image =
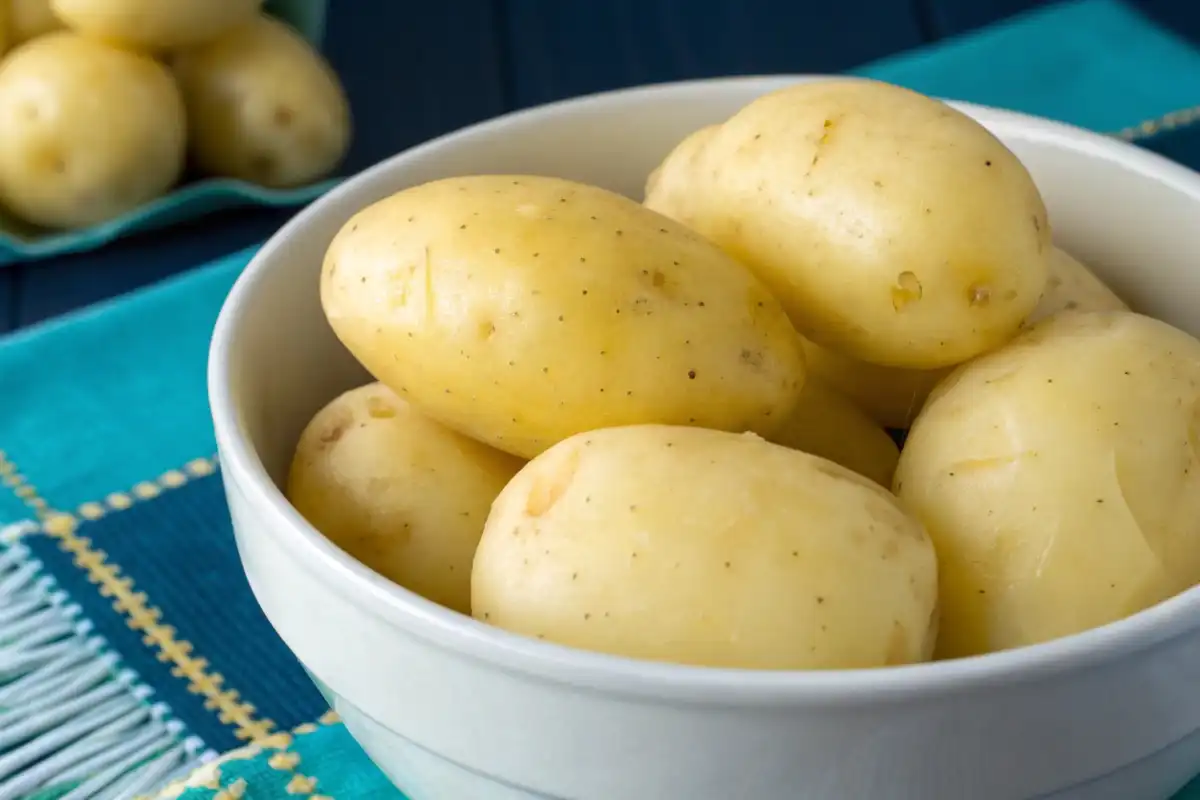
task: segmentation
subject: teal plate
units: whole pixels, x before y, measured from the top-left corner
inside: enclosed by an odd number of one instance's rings
[[[113,220],[84,229],[71,231],[51,231],[26,224],[0,211],[0,266],[96,249],[126,235],[167,227],[219,211],[249,207],[270,207],[279,208],[303,206],[326,192],[341,180],[335,178],[306,186],[287,190],[271,189],[235,179],[204,179],[183,184],[174,191]],[[319,46],[324,32],[326,0],[268,0],[266,11],[290,24],[315,46]]]

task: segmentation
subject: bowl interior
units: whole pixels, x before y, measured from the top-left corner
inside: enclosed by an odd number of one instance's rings
[[[612,93],[560,103],[504,117],[431,142],[390,159],[339,187],[295,218],[263,248],[235,289],[219,327],[213,369],[224,371],[237,426],[276,484],[283,480],[297,436],[314,412],[339,392],[368,378],[335,338],[323,318],[318,298],[318,278],[325,246],[355,211],[400,189],[436,178],[473,173],[524,173],[554,175],[596,184],[640,199],[645,176],[680,139],[698,127],[725,119],[752,98],[801,78],[783,77],[691,82]],[[1194,268],[1200,249],[1200,176],[1152,154],[1094,134],[1018,114],[964,105],[965,109],[995,132],[1029,167],[1046,199],[1057,242],[1089,264],[1136,308],[1200,336],[1200,270]]]

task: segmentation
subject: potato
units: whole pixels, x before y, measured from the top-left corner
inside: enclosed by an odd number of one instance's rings
[[[922,370],[883,366],[856,360],[804,339],[804,348],[811,380],[823,381],[844,395],[882,426],[894,429],[907,429],[922,407],[928,396],[938,382],[952,371],[952,367]]]
[[[889,367],[858,361],[805,340],[805,352],[810,375],[836,389],[883,426],[901,430],[909,426],[938,382],[952,371],[952,367],[924,370]],[[1049,275],[1045,291],[1037,306],[1021,327],[1025,329],[1053,314],[1063,310],[1127,310],[1127,306],[1085,266],[1061,249],[1055,247],[1050,250]]]
[[[268,17],[260,17],[204,45],[178,53],[172,63],[189,111],[191,151],[196,165],[207,173],[241,179],[270,187],[292,187],[310,183],[332,172],[346,154],[351,134],[350,107],[336,74],[310,45],[286,25]]]
[[[89,36],[136,49],[148,51],[161,51],[210,41],[235,25],[250,20],[262,5],[264,0],[49,0],[51,9],[70,28]]]
[[[50,8],[50,0],[0,0],[0,15],[7,15],[9,45],[14,46],[37,37],[63,28],[63,24]]]
[[[1045,290],[1038,305],[1022,327],[1028,328],[1052,315],[1064,310],[1093,311],[1109,311],[1128,310],[1128,305],[1083,264],[1062,249],[1055,247],[1050,251],[1049,276]]]
[[[771,669],[859,668],[912,663],[929,657],[937,622],[936,558],[926,533],[883,488],[827,460],[765,442],[757,436],[686,427],[641,425],[582,433],[563,441],[526,465],[496,499],[474,560],[472,575],[472,615],[506,630],[578,648],[623,656],[704,666]]]
[[[872,419],[841,394],[810,375],[806,381],[798,403],[782,429],[771,438],[773,442],[830,460],[890,488],[893,474],[899,457],[899,449],[892,438]]]
[[[185,157],[185,124],[183,104],[167,69],[151,59],[67,32],[58,32],[27,42],[0,64],[0,201],[25,221],[52,228],[76,228],[103,222],[133,209],[167,191],[179,178]]]
[[[523,462],[453,432],[424,417],[377,382],[346,392],[325,406],[308,425],[298,443],[287,484],[288,499],[305,518],[335,544],[376,572],[428,599],[460,612],[470,613],[470,566],[492,501]]]
[[[514,454],[530,457],[572,434],[600,427],[656,422],[768,433],[781,426],[797,400],[804,378],[803,355],[795,332],[778,303],[745,268],[690,230],[612,192],[555,178],[522,176],[479,176],[441,180],[402,191],[361,211],[347,222],[328,249],[321,279],[321,300],[334,332],[367,369],[430,416],[459,431]]]
[[[654,197],[658,205],[683,212],[687,207],[687,196],[692,190],[692,178],[700,167],[702,155],[710,140],[720,129],[721,125],[710,125],[693,132],[676,146],[665,161],[652,171],[647,180],[644,194],[645,198]],[[684,214],[674,215],[678,221],[691,225],[691,220]]]
[[[817,343],[858,360],[890,366],[927,369],[953,365],[1006,342],[1034,308],[1045,285],[1051,234],[1045,207],[1031,177],[1015,155],[976,121],[944,104],[902,88],[862,79],[833,79],[795,85],[757,99],[709,135],[688,138],[681,152],[669,156],[650,185],[645,205],[683,221],[753,269],[782,302],[800,332]]]
[[[1200,400],[1200,342],[1167,324],[1127,312],[1082,313],[1063,311],[1000,349],[960,368],[936,389],[909,434],[895,478],[895,491],[905,506],[924,522],[939,552],[943,617],[938,652],[943,657],[967,656],[1041,642],[1108,623],[1147,607],[1200,581],[1200,464],[1197,459]]]

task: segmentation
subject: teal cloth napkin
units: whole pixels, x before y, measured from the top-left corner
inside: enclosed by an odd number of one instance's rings
[[[0,343],[0,481],[13,491],[0,491],[0,526],[66,512],[80,528],[54,531],[28,539],[28,550],[0,551],[0,618],[5,592],[21,570],[39,568],[74,593],[95,582],[126,619],[115,627],[101,619],[100,607],[82,604],[90,626],[102,630],[127,663],[148,663],[141,676],[155,696],[170,698],[179,716],[210,714],[212,725],[190,724],[173,769],[209,762],[186,786],[176,782],[168,795],[193,800],[245,800],[401,798],[334,718],[284,725],[289,708],[314,708],[256,695],[257,711],[212,679],[210,662],[221,663],[247,694],[258,686],[266,653],[240,638],[212,632],[202,660],[172,637],[185,629],[203,636],[205,623],[226,611],[192,598],[168,609],[168,589],[149,592],[160,604],[148,609],[136,593],[122,594],[121,582],[95,553],[104,540],[109,563],[120,560],[139,587],[180,581],[157,575],[172,565],[138,566],[138,554],[151,547],[129,544],[139,531],[166,536],[186,530],[189,557],[211,572],[238,571],[230,542],[205,540],[202,530],[227,530],[212,454],[215,448],[206,401],[204,369],[209,336],[221,302],[251,253],[246,252],[147,290],[11,336]],[[931,93],[1027,111],[1110,132],[1200,101],[1200,52],[1121,5],[1107,0],[1085,0],[1048,8],[971,35],[865,67],[860,72]],[[214,761],[235,739],[225,728],[244,738],[256,731],[273,734],[254,747]],[[167,661],[163,681],[183,680],[188,689],[155,683],[157,661]],[[155,518],[153,509],[172,503],[178,510]],[[1200,800],[1200,784],[1176,799]],[[38,797],[69,797],[70,788],[59,788]],[[134,761],[141,784],[146,785],[144,761]],[[268,710],[281,725],[272,728],[262,721]],[[87,580],[67,573],[86,568]],[[173,624],[159,622],[162,607]],[[130,648],[154,648],[139,655]],[[5,688],[0,674],[0,706]]]
[[[1006,20],[978,31],[868,65],[859,72],[936,96],[968,100],[985,105],[1018,110],[1103,132],[1118,131],[1177,110],[1200,106],[1200,49],[1116,0],[1080,0],[1056,4]]]

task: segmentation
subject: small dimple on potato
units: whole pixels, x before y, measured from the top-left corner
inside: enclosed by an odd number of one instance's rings
[[[405,190],[360,212],[342,229],[329,248],[321,281],[322,305],[335,332],[352,353],[381,381],[400,390],[426,413],[457,430],[518,455],[532,456],[575,432],[622,424],[657,422],[769,432],[779,427],[796,401],[804,381],[804,357],[794,330],[778,303],[748,270],[688,229],[613,193],[563,180],[528,176],[480,176],[442,180]]]
[[[953,367],[925,370],[881,366],[856,360],[806,340],[804,344],[807,366],[812,380],[821,381],[844,395],[884,427],[895,429],[907,429],[924,405],[933,388],[952,371]],[[1042,320],[1063,310],[1098,311],[1127,309],[1126,304],[1085,266],[1061,249],[1055,247],[1049,255],[1049,276],[1045,292],[1034,311],[1022,324],[1022,329],[1027,329]]]

